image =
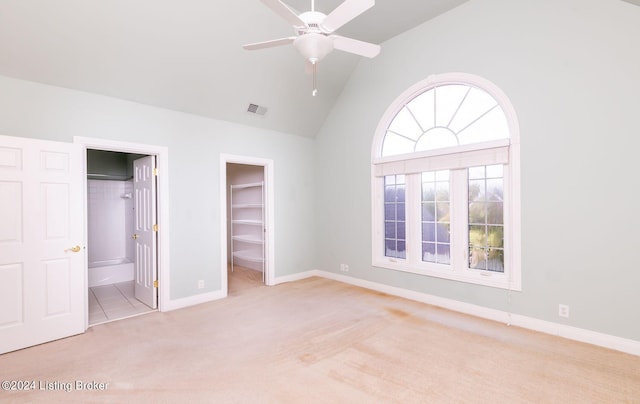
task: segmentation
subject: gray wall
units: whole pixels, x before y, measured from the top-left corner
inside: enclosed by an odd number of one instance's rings
[[[116,99],[13,79],[0,76],[0,134],[14,136],[72,142],[74,136],[92,137],[167,147],[169,156],[170,249],[171,298],[175,299],[221,289],[220,268],[221,253],[220,227],[227,225],[220,222],[219,154],[224,153],[270,159],[274,161],[275,236],[276,276],[282,276],[313,268],[314,234],[309,230],[314,228],[313,168],[314,156],[313,151],[314,141],[303,137],[245,126],[152,107]],[[206,289],[197,290],[198,279],[205,280]]]
[[[318,229],[317,268],[338,273],[340,263],[350,264],[350,276],[478,305],[636,340],[640,340],[640,275],[637,252],[640,241],[637,190],[637,155],[640,148],[640,93],[638,40],[640,36],[640,7],[614,0],[473,0],[385,43],[379,58],[361,61],[317,138],[317,161]],[[522,292],[514,292],[371,267],[371,148],[375,129],[386,108],[407,88],[433,74],[458,71],[479,75],[498,85],[512,101],[520,121],[522,172]],[[559,302],[572,307],[569,320],[557,316]]]

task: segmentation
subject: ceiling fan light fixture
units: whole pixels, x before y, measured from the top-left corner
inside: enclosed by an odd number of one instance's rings
[[[314,63],[320,60],[333,50],[333,40],[330,38],[324,35],[316,33],[307,33],[309,34],[302,35],[298,37],[293,41],[293,45],[304,58]]]

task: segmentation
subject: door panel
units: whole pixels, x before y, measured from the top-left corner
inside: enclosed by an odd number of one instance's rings
[[[155,156],[147,156],[134,161],[134,196],[135,218],[135,232],[134,236],[136,244],[135,271],[135,297],[153,309],[157,308],[157,288],[153,285],[157,277],[157,257],[156,253],[157,233],[153,230],[156,223],[156,178],[154,174],[155,164]]]
[[[22,306],[23,296],[22,292],[23,288],[23,268],[21,264],[11,264],[7,265],[0,265],[0,329],[22,323],[23,321],[23,308]]]
[[[81,146],[74,144],[0,136],[0,250],[0,353],[11,351],[84,332],[85,320],[85,288],[83,212],[83,163]]]

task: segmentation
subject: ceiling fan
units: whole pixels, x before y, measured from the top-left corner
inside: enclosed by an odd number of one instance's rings
[[[315,10],[315,1],[311,0],[311,11],[298,14],[288,6],[280,0],[260,0],[267,6],[293,26],[296,36],[292,36],[268,41],[243,45],[243,49],[254,50],[291,44],[302,54],[306,61],[307,69],[313,72],[313,96],[317,95],[316,75],[318,62],[334,49],[343,51],[370,58],[377,56],[381,50],[379,45],[341,36],[333,33],[339,28],[367,10],[375,4],[375,0],[346,0],[330,13],[326,15]]]

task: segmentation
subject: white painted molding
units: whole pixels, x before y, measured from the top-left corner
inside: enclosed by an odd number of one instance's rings
[[[152,155],[157,155],[157,167],[159,171],[157,190],[157,212],[160,229],[158,233],[158,280],[160,284],[158,291],[158,311],[170,310],[164,304],[170,300],[170,241],[169,178],[169,152],[168,147],[164,146],[119,141],[107,139],[74,136],[73,143],[80,144],[86,149],[104,150]],[[85,210],[84,214],[85,220],[85,233],[87,232],[86,191],[85,189]],[[86,161],[85,163],[85,178],[86,176]]]
[[[623,352],[638,356],[640,356],[640,341],[633,340],[589,330],[515,314],[449,299],[399,288],[326,271],[318,270],[313,270],[294,275],[300,275],[297,279],[293,276],[287,277],[296,280],[311,276],[318,276],[400,297],[483,318],[540,332]]]
[[[170,311],[200,304],[205,303],[216,300],[222,299],[227,297],[227,294],[221,290],[210,292],[195,295],[183,298],[176,299],[170,300],[166,303],[163,311]]]
[[[308,271],[294,274],[277,277],[272,280],[274,281],[273,285],[276,285],[284,283],[296,281],[308,278],[314,276],[323,276],[319,273],[323,271],[312,270]]]

